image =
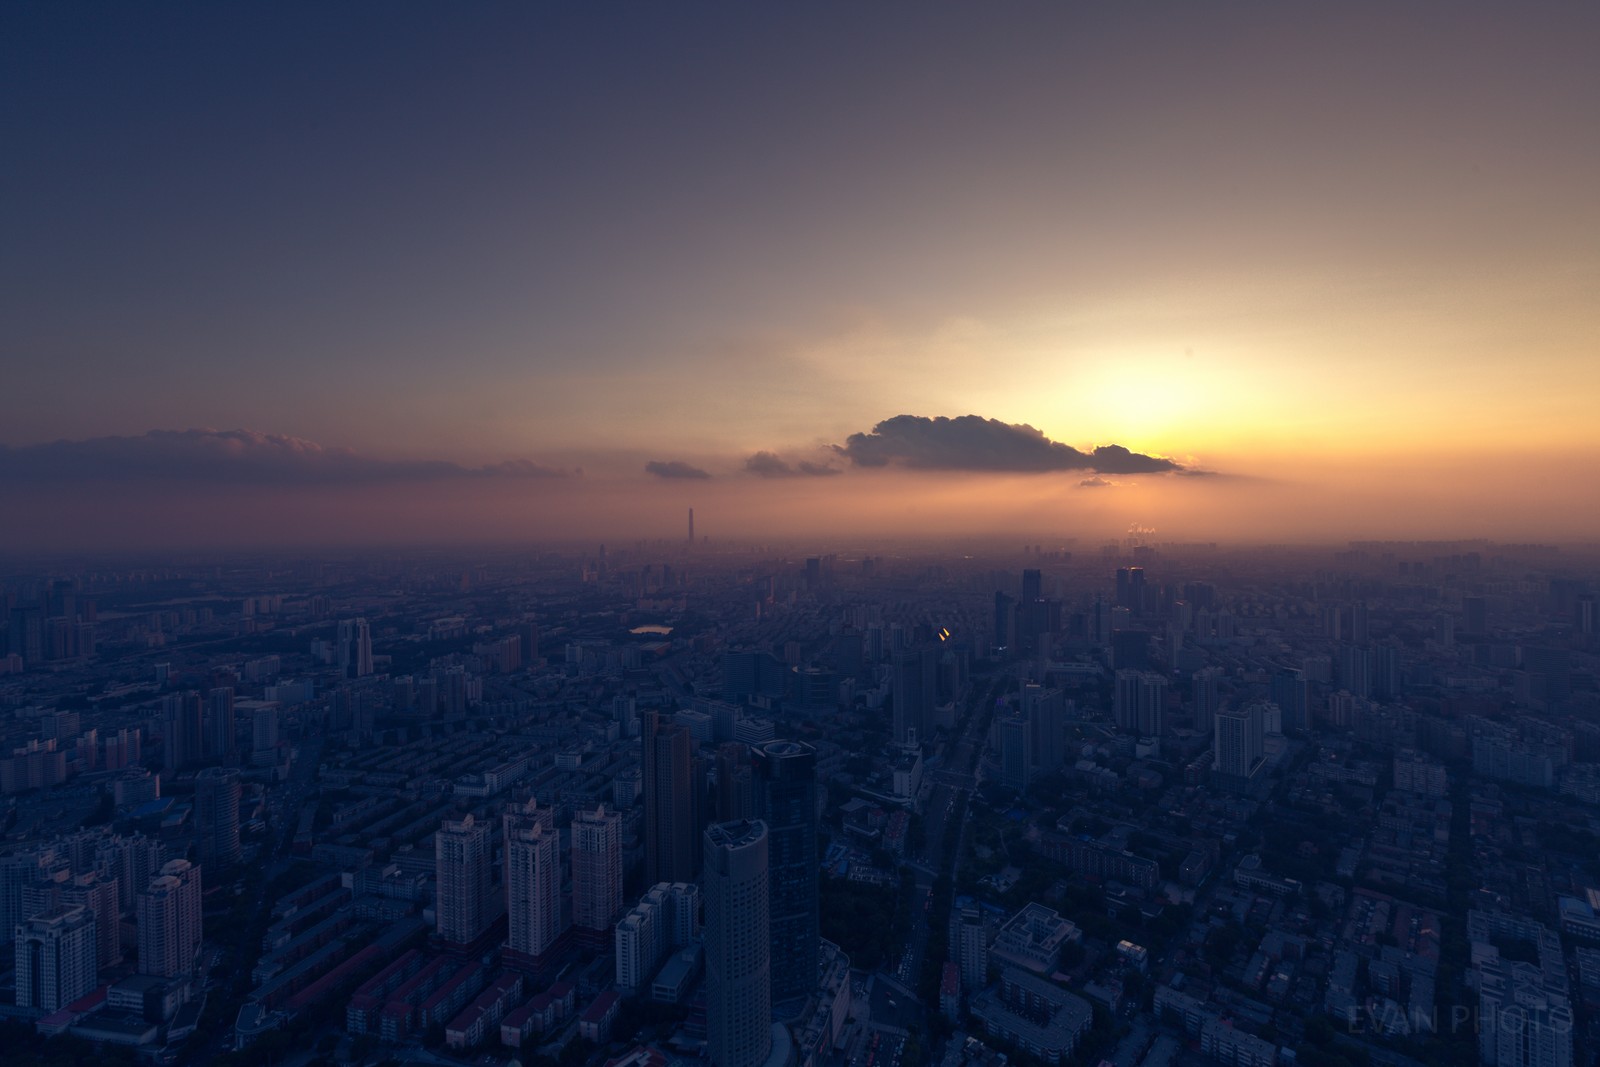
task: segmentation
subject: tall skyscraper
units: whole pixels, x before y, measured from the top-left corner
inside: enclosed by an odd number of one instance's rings
[[[1220,691],[1219,682],[1221,675],[1220,669],[1215,667],[1206,667],[1194,674],[1191,683],[1192,707],[1195,730],[1204,733],[1212,733],[1214,716],[1220,705]]]
[[[1000,757],[1001,776],[1005,785],[1019,792],[1026,789],[1030,780],[1033,767],[1032,732],[1028,719],[1020,714],[1009,714],[995,719],[993,728]]]
[[[993,644],[998,649],[1007,649],[1015,644],[1016,601],[1003,591],[996,591],[995,598],[993,627],[994,631]]]
[[[549,951],[563,932],[561,893],[560,837],[531,805],[521,813],[507,812],[505,826],[504,883],[509,924],[508,948],[529,957],[538,957]]]
[[[119,929],[121,913],[118,882],[114,874],[108,869],[103,872],[90,870],[75,874],[71,882],[60,887],[59,898],[62,906],[81,906],[87,908],[95,920],[97,965],[102,968],[111,967],[121,960]]]
[[[895,653],[893,660],[893,739],[896,744],[922,743],[928,740],[937,698],[938,666],[938,650],[932,647],[908,649]]]
[[[692,740],[687,728],[677,723],[662,723],[658,712],[650,710],[641,713],[641,783],[644,806],[645,881],[650,884],[658,882],[691,882],[696,880],[696,786],[693,780]]]
[[[752,751],[757,814],[767,827],[771,986],[773,1003],[808,995],[816,990],[820,940],[817,793],[815,777],[816,749],[803,742],[784,740],[771,742]]]
[[[358,677],[370,676],[373,672],[373,652],[369,625],[366,619],[359,618],[355,620],[354,674]]]
[[[195,784],[195,814],[199,832],[199,854],[203,862],[215,870],[235,865],[240,860],[240,818],[239,813],[241,790],[238,772],[217,767],[208,767],[197,774]]]
[[[277,760],[277,748],[279,741],[279,718],[277,705],[273,704],[257,707],[252,716],[252,762],[258,765],[270,765]]]
[[[172,772],[196,762],[203,756],[202,707],[199,692],[171,693],[163,697],[163,763],[165,771]]]
[[[83,906],[61,906],[23,921],[15,929],[16,1002],[18,1007],[54,1012],[94,991],[98,977],[95,916]]]
[[[1270,689],[1271,700],[1281,711],[1281,725],[1286,730],[1304,730],[1309,728],[1309,684],[1300,670],[1281,669],[1273,673]]]
[[[230,763],[237,759],[234,704],[235,694],[231,686],[212,688],[208,694],[204,731],[206,755]]]
[[[1114,717],[1119,730],[1135,733],[1142,737],[1159,737],[1163,734],[1167,679],[1158,673],[1123,669],[1116,672],[1114,696]]]
[[[704,834],[705,873],[704,894],[706,917],[704,944],[706,976],[708,1050],[713,1067],[760,1067],[771,1050],[771,989],[768,866],[768,830],[760,820],[713,824]]]
[[[1059,689],[1047,689],[1031,683],[1023,688],[1021,708],[1030,725],[1032,735],[1031,744],[1034,768],[1044,772],[1052,772],[1060,769],[1065,761],[1065,728],[1070,704]]]
[[[489,913],[490,855],[489,827],[476,823],[470,813],[459,820],[445,820],[435,835],[436,865],[436,929],[442,939],[455,944],[470,944],[486,930],[493,917]]]
[[[688,509],[688,543],[692,545],[695,541],[695,534],[694,511],[692,507]]]
[[[1222,774],[1246,779],[1253,773],[1263,754],[1264,720],[1263,710],[1257,703],[1242,707],[1230,706],[1219,709],[1215,716],[1214,744],[1216,770]]]
[[[574,814],[571,829],[572,884],[574,924],[585,931],[608,932],[622,910],[622,866],[620,817],[602,806],[593,811],[579,811]]]
[[[138,934],[140,973],[162,977],[174,977],[189,974],[193,969],[202,939],[201,869],[182,859],[167,861],[137,900],[136,915]]]
[[[728,742],[718,746],[715,759],[716,787],[715,820],[725,822],[757,817],[755,805],[755,788],[749,746],[742,742]]]

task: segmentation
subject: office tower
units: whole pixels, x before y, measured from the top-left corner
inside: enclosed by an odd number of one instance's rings
[[[676,723],[662,723],[658,712],[652,710],[641,713],[641,780],[644,809],[645,879],[647,883],[690,881],[695,881],[696,789],[693,779],[692,739],[686,727]]]
[[[373,672],[373,653],[369,625],[366,619],[360,618],[355,621],[354,675],[358,677],[370,676]]]
[[[1214,716],[1220,705],[1220,693],[1219,680],[1221,676],[1220,668],[1208,667],[1194,673],[1191,682],[1194,728],[1198,732],[1208,734],[1212,732]]]
[[[508,949],[529,957],[539,957],[551,949],[563,931],[561,896],[560,837],[531,803],[520,812],[513,810],[505,815],[504,883],[509,924]],[[443,900],[443,877],[441,873],[441,909]],[[441,872],[444,853],[440,851]]]
[[[739,704],[750,696],[783,697],[788,670],[769,652],[757,650],[733,650],[723,655],[723,700]]]
[[[994,616],[994,648],[1005,649],[1015,644],[1015,612],[1016,601],[1004,592],[998,590],[995,595]]]
[[[62,906],[25,920],[15,928],[16,1003],[18,1007],[47,1012],[55,1012],[92,992],[97,985],[98,973],[95,917],[87,908],[80,906]]]
[[[1486,599],[1481,596],[1463,597],[1464,622],[1463,629],[1466,633],[1478,636],[1485,636],[1488,632],[1488,607]]]
[[[1022,572],[1021,589],[1021,600],[1024,605],[1042,599],[1042,578],[1041,571],[1037,569],[1026,569]]]
[[[1273,673],[1270,690],[1271,700],[1280,709],[1282,727],[1286,730],[1306,730],[1310,724],[1309,685],[1300,670],[1281,669]]]
[[[1008,715],[995,721],[1000,759],[1002,781],[1010,788],[1019,791],[1025,790],[1030,780],[1033,761],[1030,724],[1026,718],[1019,715]]]
[[[692,507],[688,509],[688,543],[692,545],[695,541],[694,511]]]
[[[183,859],[168,861],[138,897],[136,906],[140,973],[162,977],[175,977],[188,974],[193,970],[202,937],[201,899],[202,895],[201,870]]]
[[[215,871],[232,866],[240,860],[240,818],[239,813],[241,790],[238,772],[210,766],[197,774],[195,784],[195,816],[199,831],[198,841],[200,860]]]
[[[199,760],[203,756],[202,737],[201,706],[199,693],[174,693],[163,696],[162,724],[163,746],[163,768],[169,772],[174,772]]]
[[[744,742],[729,742],[719,746],[716,755],[716,789],[715,820],[725,822],[757,817],[754,780],[749,748]]]
[[[1118,613],[1125,613],[1127,609],[1117,608],[1114,613],[1113,631],[1111,635],[1112,665],[1117,670],[1125,669],[1144,670],[1149,666],[1149,652],[1150,633],[1145,630],[1128,628],[1125,624],[1116,622]]]
[[[713,1067],[760,1067],[771,1049],[771,994],[767,826],[758,820],[713,824],[704,833],[705,874],[703,886],[706,916],[704,943],[708,1050]]]
[[[1118,568],[1116,575],[1116,602],[1118,606],[1126,608],[1135,616],[1142,615],[1146,609],[1145,599],[1146,593],[1145,573],[1142,567]]]
[[[757,816],[767,827],[770,944],[771,996],[774,1003],[811,994],[816,988],[820,937],[817,790],[815,778],[816,749],[805,743],[781,739],[752,750]]]
[[[234,691],[232,687],[218,687],[210,690],[208,694],[203,728],[205,756],[231,762],[236,755],[234,704]]]
[[[622,911],[622,866],[620,817],[602,806],[593,811],[579,811],[574,814],[571,829],[572,884],[574,924],[584,930],[607,931]]]
[[[1264,718],[1260,706],[1253,704],[1245,707],[1230,706],[1219,709],[1215,717],[1214,743],[1216,768],[1219,773],[1245,779],[1253,773],[1263,754]]]
[[[520,648],[523,661],[529,664],[535,663],[538,657],[541,633],[537,622],[531,619],[524,619],[519,627]]]
[[[1030,725],[1033,766],[1040,771],[1048,773],[1061,769],[1065,760],[1065,729],[1069,705],[1061,691],[1030,684],[1023,688],[1021,708]]]
[[[486,930],[493,918],[489,913],[490,847],[489,827],[476,823],[470,813],[459,820],[445,820],[435,834],[436,868],[436,929],[442,939],[453,944],[470,944]]]
[[[335,646],[336,662],[342,677],[348,677],[351,672],[351,666],[355,656],[355,620],[345,619],[338,622]]]
[[[897,652],[893,658],[893,739],[896,744],[919,744],[928,739],[937,695],[938,654],[935,648],[920,648]]]

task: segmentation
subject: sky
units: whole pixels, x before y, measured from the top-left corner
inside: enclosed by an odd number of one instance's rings
[[[1600,8],[1588,4],[1082,5],[339,4],[11,4],[0,19],[0,513],[0,548],[680,535],[690,505],[705,536],[990,533],[1044,540],[1110,536],[1136,522],[1179,541],[1456,537],[1600,540],[1600,62]]]

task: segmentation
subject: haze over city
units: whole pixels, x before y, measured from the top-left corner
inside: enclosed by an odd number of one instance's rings
[[[1600,19],[1589,5],[1351,5],[1332,7],[840,7],[762,11],[697,8],[10,6],[0,19],[0,134],[11,162],[0,175],[0,502],[10,549],[247,546],[677,536],[692,505],[707,537],[1115,535],[1138,523],[1177,538],[1252,542],[1457,537],[1593,542],[1600,515],[1594,406],[1600,391],[1600,73],[1591,54]]]

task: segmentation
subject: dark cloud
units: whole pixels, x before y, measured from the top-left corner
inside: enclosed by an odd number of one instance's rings
[[[1078,483],[1080,487],[1095,488],[1113,487],[1116,483],[1097,476],[1082,480]]]
[[[520,460],[476,467],[435,460],[383,460],[297,438],[245,430],[190,429],[178,431],[151,431],[139,436],[115,436],[73,441],[66,440],[15,448],[0,446],[0,482],[68,483],[78,481],[130,480],[173,480],[262,485],[348,485],[393,482],[493,478],[555,478],[580,475],[582,471],[555,469]]]
[[[708,472],[681,461],[650,461],[645,464],[646,472],[664,479],[708,479],[712,476]]]
[[[801,461],[792,465],[775,454],[767,451],[758,451],[747,458],[745,462],[745,471],[763,478],[783,478],[808,476],[817,477],[836,475],[843,472],[838,468],[806,461]]]
[[[1135,453],[1119,445],[1101,446],[1088,453],[1048,438],[1040,431],[1026,424],[1011,424],[974,415],[953,418],[901,415],[879,422],[870,433],[853,433],[837,451],[856,465],[866,467],[901,466],[912,469],[1011,472],[1046,472],[1083,470],[1110,474],[1175,473],[1183,469],[1171,460]]]

